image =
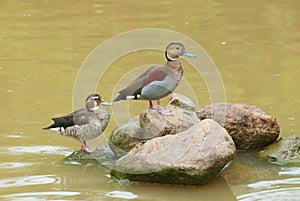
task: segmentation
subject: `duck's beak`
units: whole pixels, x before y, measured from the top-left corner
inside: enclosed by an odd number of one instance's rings
[[[186,50],[185,49],[182,55],[190,58],[196,58],[196,55],[194,55],[190,53]]]
[[[104,100],[102,100],[101,103],[101,105],[108,106],[112,106],[112,103],[108,102]]]

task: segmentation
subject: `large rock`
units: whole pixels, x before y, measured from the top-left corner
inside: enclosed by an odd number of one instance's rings
[[[162,183],[177,184],[188,184],[195,185],[204,184],[216,176],[221,169],[230,161],[234,158],[236,149],[233,141],[225,129],[216,122],[212,120],[203,120],[186,130],[174,135],[167,135],[162,137],[158,137],[148,141],[142,142],[136,146],[127,154],[115,162],[114,168],[111,172],[111,176],[120,179],[128,179],[134,181]]]
[[[270,145],[263,150],[258,153],[258,157],[263,160],[266,160],[272,163],[282,164],[299,163],[300,163],[300,137],[295,135],[287,138],[283,138]]]
[[[117,158],[119,158],[124,155],[128,152],[134,147],[141,142],[144,142],[150,139],[167,135],[173,135],[188,129],[200,121],[196,114],[194,105],[188,98],[182,95],[178,94],[174,94],[171,100],[166,107],[166,109],[171,111],[173,115],[163,115],[153,110],[146,110],[142,112],[139,116],[134,118],[127,123],[122,125],[113,131],[110,136],[109,141],[109,145],[114,152]]]
[[[201,120],[205,119],[210,118],[216,121],[220,124],[223,125],[233,139],[238,150],[242,150],[257,149],[264,147],[274,142],[278,137],[280,132],[280,128],[278,123],[275,118],[269,115],[265,112],[259,108],[255,106],[251,106],[243,104],[215,103],[217,104],[208,105],[202,108],[197,114]]]

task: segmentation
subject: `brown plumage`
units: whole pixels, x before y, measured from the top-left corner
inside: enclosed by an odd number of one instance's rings
[[[187,52],[184,47],[181,43],[170,43],[166,49],[165,54],[167,61],[165,65],[157,65],[151,67],[133,81],[125,88],[119,92],[119,96],[118,96],[113,100],[116,101],[130,99],[136,99],[149,100],[149,109],[157,109],[160,113],[165,114],[169,113],[162,108],[160,108],[160,99],[168,95],[173,92],[179,83],[183,75],[183,69],[179,60],[177,59],[181,56],[186,56],[191,58],[195,58],[195,56]],[[158,108],[153,108],[152,100],[157,100]]]

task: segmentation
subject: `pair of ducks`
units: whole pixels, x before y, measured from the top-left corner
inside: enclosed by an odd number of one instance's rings
[[[186,56],[194,59],[196,56],[189,53],[181,43],[171,43],[166,47],[165,56],[167,60],[166,65],[157,65],[150,68],[138,77],[125,88],[119,92],[119,96],[114,99],[114,101],[133,99],[149,100],[149,109],[155,110],[164,115],[170,115],[170,111],[166,110],[160,106],[160,99],[172,93],[179,83],[183,75],[183,69],[178,59],[181,56]],[[65,136],[73,137],[81,142],[81,150],[89,152],[95,152],[96,147],[87,146],[86,141],[95,138],[101,134],[106,128],[110,118],[109,110],[99,105],[112,106],[112,104],[105,101],[102,98],[99,94],[92,94],[87,97],[85,108],[77,110],[70,114],[62,117],[52,118],[55,123],[43,129],[51,130]],[[157,100],[157,107],[153,107],[152,100]]]

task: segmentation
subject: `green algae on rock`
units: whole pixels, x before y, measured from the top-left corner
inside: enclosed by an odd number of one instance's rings
[[[69,161],[73,161],[78,163],[82,163],[87,164],[85,163],[103,164],[110,163],[114,161],[115,159],[114,153],[112,151],[109,146],[106,145],[104,146],[97,147],[96,151],[91,153],[85,151],[79,150],[75,151],[64,159],[64,162]]]
[[[261,151],[257,154],[258,158],[263,159],[261,160],[266,160],[272,163],[282,164],[300,163],[300,137],[294,135],[289,137],[280,139],[274,143],[270,145],[263,150]]]

